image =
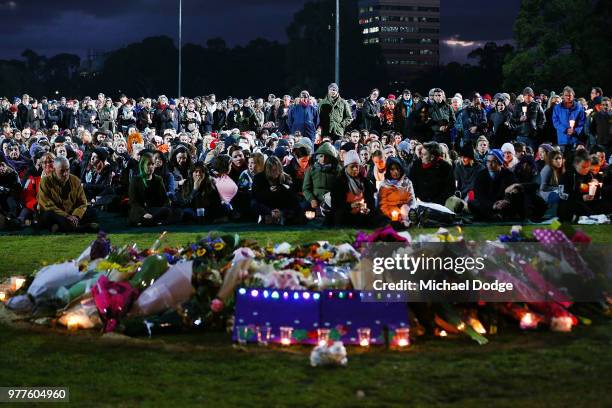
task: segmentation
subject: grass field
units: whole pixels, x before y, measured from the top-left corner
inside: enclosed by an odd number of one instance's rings
[[[466,339],[425,339],[417,342],[406,352],[375,350],[366,353],[350,347],[348,368],[316,369],[308,366],[309,348],[292,348],[288,350],[233,347],[226,334],[202,333],[157,336],[150,339],[107,339],[96,333],[81,332],[71,334],[21,326],[0,325],[0,386],[69,386],[72,405],[81,406],[149,406],[153,407],[214,406],[247,406],[336,407],[359,406],[385,407],[454,406],[562,407],[566,406],[609,407],[612,333],[612,321],[595,321],[591,327],[580,327],[568,334],[547,332],[523,333],[512,327],[500,328],[500,335],[490,337],[489,345],[479,346]],[[0,236],[0,276],[31,273],[44,261],[51,262],[76,257],[95,236],[91,235],[60,235],[56,236]],[[242,231],[240,237],[274,241],[305,242],[324,239],[334,242],[345,241],[353,230],[281,231]],[[158,232],[109,234],[114,245],[136,241],[142,248],[151,245]],[[498,234],[508,232],[510,227],[467,227],[465,237],[474,240],[494,239]],[[612,242],[612,226],[582,228],[597,242]],[[196,238],[194,231],[169,233],[167,241],[170,245],[186,243]]]

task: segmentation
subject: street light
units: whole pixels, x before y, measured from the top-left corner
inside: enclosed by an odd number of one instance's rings
[[[335,24],[336,28],[335,35],[335,83],[340,86],[339,74],[340,52],[340,0],[336,0],[336,14],[335,16],[336,20]]]
[[[178,52],[178,97],[181,98],[181,85],[182,63],[182,0],[179,0],[179,29]]]

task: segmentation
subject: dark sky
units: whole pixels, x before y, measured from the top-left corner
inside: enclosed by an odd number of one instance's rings
[[[142,39],[148,36],[163,34],[177,38],[178,0],[123,0],[85,1],[63,0],[0,0],[0,14],[3,18],[0,27],[0,36],[4,38],[0,53],[0,58],[19,58],[23,49],[30,48],[42,55],[51,56],[64,51],[85,56],[88,49],[111,50]],[[295,12],[302,8],[305,0],[183,0],[183,41],[203,44],[209,38],[217,36],[225,38],[229,45],[244,44],[257,36],[273,40],[286,41],[286,28]],[[441,0],[441,62],[456,60],[464,62],[470,50],[490,40],[501,42],[512,39],[512,25],[518,11],[520,0],[495,1],[490,0]]]

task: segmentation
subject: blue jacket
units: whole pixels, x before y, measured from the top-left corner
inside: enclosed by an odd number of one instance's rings
[[[311,105],[303,106],[300,104],[292,106],[289,111],[288,114],[287,124],[291,133],[297,131],[301,132],[302,136],[307,137],[314,141],[316,137],[316,130],[319,124],[319,116],[317,107]]]
[[[557,143],[560,145],[574,145],[577,140],[577,135],[581,133],[583,129],[585,121],[585,115],[584,110],[580,103],[574,101],[572,107],[568,109],[564,106],[563,102],[558,104],[554,107],[552,120],[554,126],[557,131]],[[574,133],[571,137],[566,132],[569,127],[569,120],[575,120]]]

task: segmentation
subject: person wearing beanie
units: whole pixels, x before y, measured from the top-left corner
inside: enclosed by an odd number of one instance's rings
[[[512,118],[517,141],[525,144],[535,150],[542,138],[542,134],[546,119],[541,105],[534,101],[534,92],[530,87],[526,87],[523,91],[523,101],[516,104]]]
[[[361,169],[361,161],[357,151],[352,150],[346,153],[342,171],[331,189],[331,205],[330,222],[336,225],[349,225],[355,227],[362,227],[373,226],[376,218],[374,194],[375,190],[373,185],[370,180],[363,176]]]
[[[476,176],[474,184],[474,199],[468,202],[468,208],[473,215],[475,220],[494,221],[500,221],[512,219],[516,209],[511,201],[506,198],[506,189],[517,182],[515,175],[509,170],[503,166],[504,158],[502,151],[498,149],[494,149],[489,152],[486,162],[486,168],[481,170]]]
[[[328,86],[328,93],[326,97],[322,99],[319,105],[319,114],[322,137],[330,137],[333,142],[343,136],[346,128],[350,125],[353,119],[351,109],[346,100],[340,97],[339,92],[338,85],[333,83]]]
[[[101,147],[96,147],[90,155],[89,163],[82,175],[81,180],[86,196],[88,200],[94,200],[101,196],[111,194],[112,192],[111,184],[113,174],[112,167],[107,160],[109,156],[108,149]]]
[[[516,156],[516,152],[513,144],[509,143],[504,143],[501,148],[502,153],[504,158],[502,165],[506,168],[512,170],[518,162],[518,160]]]
[[[302,188],[304,198],[312,210],[319,210],[322,215],[328,214],[331,207],[331,191],[342,169],[338,163],[338,156],[336,151],[330,142],[324,142],[318,148],[315,153],[315,157],[313,165],[308,168],[305,173]]]
[[[474,200],[474,186],[476,177],[479,172],[484,169],[483,165],[475,160],[475,152],[471,145],[464,145],[461,149],[459,154],[460,158],[454,169],[454,174],[457,185],[457,189],[460,198],[466,201]]]
[[[300,132],[301,135],[310,138],[314,143],[317,133],[317,128],[320,122],[318,108],[312,105],[309,92],[305,90],[300,93],[300,97],[297,103],[291,106],[288,113],[287,122],[287,126],[292,134],[293,133]]]

